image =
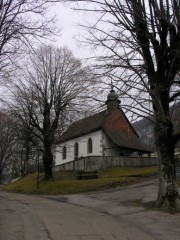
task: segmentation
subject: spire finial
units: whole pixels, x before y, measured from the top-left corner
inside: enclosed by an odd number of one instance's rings
[[[111,91],[114,91],[113,87],[113,83],[111,78]]]
[[[107,112],[109,113],[111,112],[119,106],[120,100],[119,101],[117,93],[114,91],[113,86],[114,88],[113,83],[111,78],[111,89],[108,95],[107,96],[107,101],[105,102],[107,106]]]

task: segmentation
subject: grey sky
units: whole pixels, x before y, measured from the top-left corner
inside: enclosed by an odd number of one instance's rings
[[[52,44],[54,44],[60,47],[65,45],[74,53],[75,57],[80,58],[85,58],[93,55],[91,51],[90,48],[83,46],[75,40],[74,36],[82,33],[83,32],[82,28],[77,26],[79,22],[80,23],[85,23],[85,21],[88,21],[88,17],[86,13],[74,11],[69,7],[62,4],[56,4],[56,5],[52,7],[51,12],[56,14],[58,28],[61,28],[61,37],[57,38],[57,42]]]

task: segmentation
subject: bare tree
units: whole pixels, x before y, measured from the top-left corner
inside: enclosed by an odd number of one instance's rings
[[[6,113],[4,112],[0,112],[0,182],[2,181],[2,177],[7,173],[10,173],[12,169],[13,163],[13,154],[15,143],[15,138],[16,134],[15,127],[15,123],[11,117]]]
[[[1,80],[7,78],[16,66],[16,62],[19,54],[21,55],[24,54],[25,48],[32,46],[36,40],[41,40],[51,36],[55,33],[55,29],[54,18],[47,18],[48,9],[51,1],[43,0],[1,0],[0,3],[0,74]]]
[[[13,92],[13,100],[12,98],[3,100],[3,103],[7,110],[9,115],[13,120],[16,128],[15,143],[15,145],[13,153],[14,163],[14,167],[15,175],[25,175],[32,171],[33,168],[35,172],[38,168],[35,169],[35,164],[37,156],[35,155],[42,155],[42,145],[36,135],[37,130],[32,126],[28,112],[27,105],[25,105],[21,98],[21,89],[20,91],[17,83],[16,88],[12,90]],[[15,78],[14,81],[15,83]],[[12,89],[12,84],[11,87]]]
[[[24,74],[24,80],[15,85],[16,91],[16,102],[18,98],[23,108],[26,110],[29,117],[31,126],[37,131],[33,131],[33,133],[41,142],[43,146],[43,161],[45,174],[44,179],[48,179],[52,177],[53,173],[52,172],[53,157],[52,150],[55,139],[56,131],[61,123],[60,120],[65,120],[71,109],[78,108],[79,101],[77,97],[86,91],[89,83],[87,82],[92,78],[91,72],[87,67],[83,67],[80,61],[73,57],[72,53],[66,48],[62,48],[58,49],[51,46],[43,46],[31,56],[31,60]]]
[[[31,126],[30,119],[27,112],[23,111],[22,110],[22,106],[18,105],[18,101],[16,101],[17,106],[12,106],[12,103],[11,106],[11,117],[13,117],[16,122],[16,140],[14,154],[13,153],[14,159],[14,165],[18,170],[19,168],[19,175],[25,175],[33,171],[37,171],[37,166],[36,162],[37,154],[39,155],[42,150],[42,148],[40,142],[37,138],[34,133],[36,130]],[[17,173],[18,175],[18,171],[17,169]]]
[[[129,99],[128,105],[132,105],[131,111],[137,114],[146,115],[151,111],[154,115],[154,131],[159,162],[159,191],[156,205],[162,207],[173,207],[175,208],[180,206],[179,196],[176,183],[175,168],[175,160],[174,153],[175,145],[180,138],[180,132],[174,133],[172,121],[172,116],[169,110],[169,106],[179,100],[180,92],[180,83],[178,75],[180,68],[180,0],[115,0],[111,1],[105,0],[71,0],[68,2],[81,2],[77,8],[78,9],[92,12],[97,14],[96,22],[89,26],[85,26],[88,32],[84,41],[92,44],[96,48],[102,49],[104,54],[98,57],[98,66],[103,74],[103,76],[109,76],[116,84],[117,89]]]

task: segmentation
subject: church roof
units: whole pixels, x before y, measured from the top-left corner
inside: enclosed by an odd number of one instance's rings
[[[108,116],[106,113],[106,111],[101,111],[103,112],[100,112],[91,116],[84,118],[71,124],[67,130],[64,133],[60,139],[60,142],[62,142],[81,136],[87,134],[91,132],[94,132],[98,130],[102,129],[102,126],[105,120]]]
[[[73,123],[65,132],[60,139],[60,142],[63,142],[79,137],[98,130],[103,130],[107,135],[117,146],[122,147],[129,149],[132,149],[144,152],[151,152],[141,141],[139,137],[129,121],[128,120],[123,112],[120,108],[116,108],[112,113],[107,113],[107,111],[103,111],[88,117],[82,119],[78,121]]]
[[[117,145],[123,148],[138,150],[144,152],[152,152],[141,142],[140,138],[135,135],[129,135],[126,133],[121,132],[119,135],[116,130],[112,129],[105,129],[105,132],[110,139]]]

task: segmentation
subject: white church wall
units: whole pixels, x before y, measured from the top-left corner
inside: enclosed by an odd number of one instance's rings
[[[103,146],[104,156],[117,156],[117,152],[116,148],[117,150],[117,145],[116,145],[111,141],[113,140],[110,140],[108,136],[104,133],[103,136],[103,142],[102,140]]]
[[[95,156],[102,156],[102,132],[100,129],[99,131],[93,132],[88,134],[71,140],[64,142],[61,144],[56,148],[55,165],[58,165],[66,163],[71,161],[74,160],[74,146],[76,142],[78,143],[79,147],[79,155],[78,157]],[[90,138],[92,139],[92,153],[88,153],[87,145],[89,137]],[[66,146],[67,151],[66,152],[66,159],[62,159],[62,152],[63,146]]]

